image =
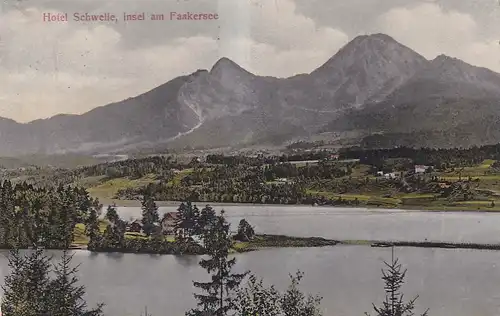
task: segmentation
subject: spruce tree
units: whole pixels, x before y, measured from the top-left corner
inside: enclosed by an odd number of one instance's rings
[[[12,270],[10,275],[6,276],[3,288],[4,293],[2,299],[2,311],[4,316],[31,316],[50,315],[49,311],[50,299],[48,287],[50,282],[49,274],[50,270],[50,258],[44,255],[43,250],[37,248],[31,253],[23,257],[19,253],[17,246],[10,251],[9,266]]]
[[[25,291],[25,272],[26,258],[22,256],[17,248],[10,250],[8,261],[8,265],[11,271],[11,273],[5,277],[4,284],[2,287],[3,292],[1,306],[2,311],[4,316],[26,315],[28,306]]]
[[[88,248],[92,249],[96,248],[99,245],[101,241],[101,237],[98,217],[96,208],[95,207],[91,207],[90,209],[89,216],[86,221],[85,229],[85,233],[89,238]]]
[[[77,284],[78,282],[76,275],[78,267],[74,268],[71,267],[72,255],[68,254],[67,250],[64,249],[61,262],[54,267],[55,277],[51,282],[49,286],[50,294],[50,303],[49,308],[51,316],[99,316],[103,315],[102,310],[103,304],[99,304],[96,308],[89,310],[84,299],[85,291],[85,287]]]
[[[102,239],[102,244],[107,248],[120,248],[124,245],[125,239],[126,225],[124,221],[119,219],[113,224],[108,224],[104,231]]]
[[[13,231],[15,228],[14,224],[15,220],[14,194],[10,185],[10,181],[6,181],[1,184],[0,191],[0,243],[2,246],[11,247],[12,245],[12,239]]]
[[[151,236],[151,235],[155,229],[155,225],[159,222],[158,208],[155,202],[151,196],[146,193],[143,198],[142,205],[142,219],[143,231],[147,236]]]
[[[184,238],[185,233],[184,232],[184,227],[185,219],[184,219],[186,211],[186,205],[183,201],[179,206],[177,210],[177,214],[175,222],[175,228],[176,240],[181,242]]]
[[[249,241],[254,238],[255,234],[255,232],[253,228],[245,219],[241,219],[239,223],[237,234],[235,237],[236,240],[245,241]]]
[[[184,202],[180,205],[177,211],[177,216],[176,229],[178,232],[178,234],[182,234],[181,238],[189,238],[195,234],[199,231],[198,226],[198,221],[200,216],[199,209],[189,201],[185,203]]]
[[[77,211],[75,205],[75,201],[72,201],[72,198],[67,191],[66,195],[62,197],[63,199],[62,203],[58,205],[59,221],[58,237],[59,241],[57,248],[62,249],[70,248],[69,247],[73,241],[74,235],[74,228],[76,224],[76,216]]]
[[[119,214],[118,216],[116,204],[112,204],[114,205],[108,205],[105,217],[110,223],[115,224],[119,219]]]
[[[207,205],[201,210],[198,221],[196,228],[197,228],[196,234],[203,234],[211,228],[217,220],[216,212],[215,211],[211,206]]]
[[[376,316],[413,316],[414,314],[415,302],[419,296],[415,297],[406,303],[403,299],[403,294],[399,291],[404,283],[407,270],[402,270],[402,266],[397,259],[394,258],[394,247],[392,249],[391,263],[384,262],[386,269],[382,269],[382,279],[385,284],[384,288],[386,295],[385,301],[383,301],[382,305],[378,307],[374,304],[372,304]],[[428,310],[427,310],[420,316],[428,316]],[[368,316],[371,314],[364,313]]]
[[[198,302],[198,308],[189,311],[186,315],[193,316],[226,316],[230,311],[235,309],[234,293],[237,289],[242,280],[248,272],[241,274],[235,274],[231,272],[232,268],[236,262],[236,258],[228,259],[230,249],[232,245],[232,239],[230,235],[230,226],[226,221],[222,213],[217,219],[215,225],[210,230],[205,243],[205,247],[209,257],[208,259],[202,259],[199,264],[203,268],[211,275],[211,282],[194,282],[194,286],[202,290],[205,294],[196,294],[194,295]]]

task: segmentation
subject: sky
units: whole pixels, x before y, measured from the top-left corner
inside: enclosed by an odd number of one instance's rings
[[[283,77],[310,72],[328,60],[343,46],[358,35],[385,33],[429,59],[444,54],[461,59],[471,64],[489,68],[500,73],[500,5],[498,0],[0,0],[0,99],[0,116],[24,122],[64,113],[80,114],[99,106],[136,96],[179,76],[189,74],[199,69],[210,69],[219,58],[228,57],[250,72],[260,75]],[[217,13],[219,19],[202,21],[186,20],[170,20],[170,12]],[[72,20],[74,14],[94,14],[109,13],[119,17],[116,22],[84,22]],[[42,16],[46,14],[68,14],[69,22],[44,22]],[[145,21],[123,21],[123,14],[145,13]],[[164,14],[165,21],[150,21],[150,14]]]

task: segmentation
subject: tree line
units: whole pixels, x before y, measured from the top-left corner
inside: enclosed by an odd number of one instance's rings
[[[318,203],[322,198],[307,193],[307,183],[321,179],[333,179],[346,176],[351,174],[353,166],[327,163],[299,166],[287,163],[261,166],[236,165],[232,166],[217,166],[212,168],[196,167],[188,174],[181,178],[177,184],[170,181],[160,181],[137,188],[128,188],[119,190],[116,197],[122,199],[140,199],[145,195],[152,195],[155,200],[171,200],[180,201],[189,200],[195,202],[225,202],[271,204],[311,204]],[[336,200],[330,203],[335,204]]]
[[[386,149],[372,149],[348,148],[340,150],[340,159],[360,159],[360,163],[371,165],[380,165],[381,162],[393,158],[410,158],[414,164],[433,165],[441,169],[452,167],[460,167],[476,165],[487,159],[500,160],[500,144],[495,145],[487,145],[479,147],[475,146],[465,149],[458,148],[448,149],[421,148],[401,147]]]
[[[75,224],[86,222],[92,213],[97,215],[101,207],[97,199],[91,198],[85,189],[75,187],[37,188],[25,183],[13,185],[10,181],[4,181],[0,186],[0,248],[11,248],[15,243],[17,247],[31,247],[34,240],[41,247],[53,249],[62,249],[69,246],[73,241]]]

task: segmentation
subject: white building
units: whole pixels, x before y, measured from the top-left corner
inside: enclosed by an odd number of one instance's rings
[[[425,173],[428,168],[429,170],[429,166],[423,165],[415,165],[415,173]]]
[[[400,177],[400,173],[398,172],[391,172],[393,173],[388,173],[384,174],[384,177],[388,179],[395,179]]]

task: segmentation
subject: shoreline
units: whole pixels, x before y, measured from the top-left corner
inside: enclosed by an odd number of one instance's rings
[[[467,208],[448,206],[449,207],[444,206],[441,208],[437,207],[430,209],[425,209],[427,206],[400,206],[392,208],[372,206],[370,205],[357,206],[349,205],[320,205],[314,206],[307,204],[271,204],[249,203],[236,203],[214,202],[192,202],[199,206],[208,204],[214,207],[235,206],[267,207],[271,206],[276,207],[300,207],[323,208],[335,209],[339,208],[363,210],[368,211],[394,211],[409,212],[452,213],[500,213],[500,208],[496,209],[481,209]],[[141,201],[137,200],[125,200],[101,198],[97,197],[102,204],[106,206],[114,203],[118,207],[141,207]],[[158,207],[178,207],[182,201],[155,201]]]
[[[318,237],[298,237],[282,235],[266,234],[258,234],[254,240],[247,242],[236,242],[231,253],[243,253],[275,248],[275,249],[290,248],[311,248],[341,246],[362,246],[376,248],[404,247],[417,248],[450,249],[463,249],[500,251],[500,243],[495,244],[487,243],[455,242],[425,241],[409,241],[377,240],[337,240]],[[167,254],[143,252],[121,251],[91,251],[87,249],[87,245],[81,244],[73,244],[70,249],[98,253],[126,253],[167,255]]]

